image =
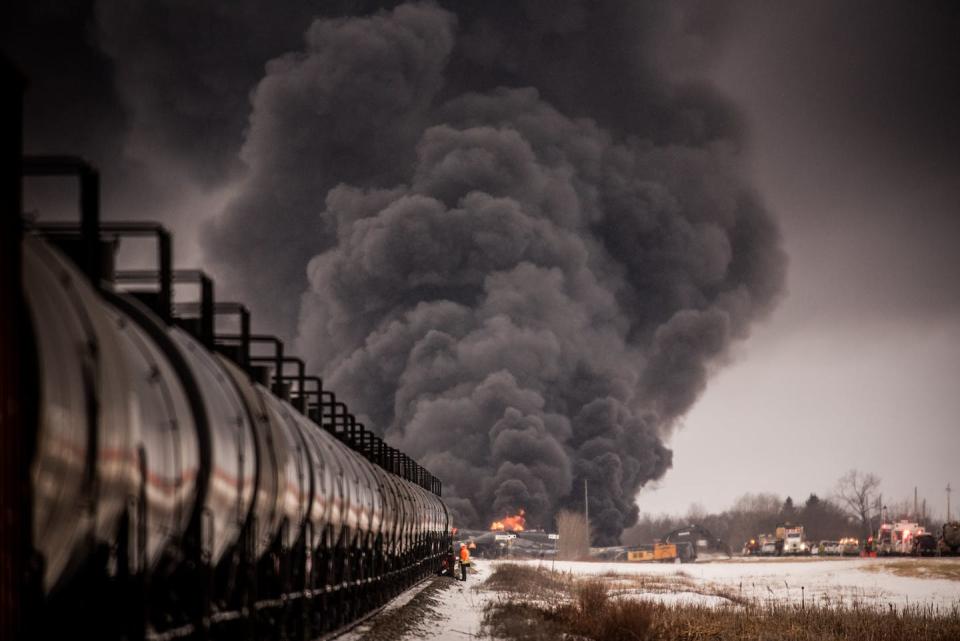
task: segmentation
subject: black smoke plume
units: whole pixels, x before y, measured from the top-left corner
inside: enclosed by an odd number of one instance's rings
[[[737,174],[739,125],[728,106],[704,87],[675,84],[655,67],[660,28],[677,28],[670,10],[623,3],[528,3],[459,17],[433,4],[405,4],[370,16],[313,22],[304,49],[274,61],[253,94],[254,107],[243,153],[251,173],[212,238],[215,249],[236,248],[247,282],[266,291],[298,292],[304,270],[310,283],[299,304],[298,334],[301,350],[322,366],[325,379],[368,421],[446,481],[447,496],[463,525],[480,526],[523,507],[534,525],[548,525],[559,506],[579,503],[583,478],[590,481],[595,542],[610,543],[636,519],[636,491],[670,467],[672,454],[662,440],[703,389],[709,368],[769,305],[781,285],[783,262],[774,225]],[[278,309],[278,322],[292,322],[290,311]]]
[[[460,526],[481,526],[523,507],[532,524],[549,527],[559,507],[581,505],[583,479],[589,480],[594,543],[611,543],[637,518],[636,491],[668,470],[673,455],[663,442],[703,389],[711,368],[721,363],[732,341],[746,336],[753,321],[769,310],[782,286],[785,263],[776,226],[740,174],[742,127],[733,107],[696,77],[722,44],[725,11],[714,2],[538,1],[468,3],[286,3],[264,6],[247,0],[235,3],[96,4],[89,32],[111,60],[117,90],[110,103],[124,105],[127,146],[189,169],[199,184],[230,190],[229,205],[206,228],[203,242],[223,284],[252,303],[258,328],[296,339],[302,353],[362,418],[441,477]]]

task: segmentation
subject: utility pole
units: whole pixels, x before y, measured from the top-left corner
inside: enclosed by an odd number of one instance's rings
[[[918,489],[915,485],[914,492],[914,503],[913,514],[915,522],[919,521],[918,504]]]
[[[947,522],[951,521],[951,487],[949,481],[946,488],[947,498]]]
[[[867,531],[866,535],[869,536],[873,535],[877,530],[881,521],[881,503],[882,495],[878,494],[875,498],[874,505],[867,512],[867,522],[866,527]]]
[[[584,480],[584,510],[587,532],[587,537],[588,549],[589,551],[590,539],[590,525],[589,516],[588,493],[588,482],[586,478]]]

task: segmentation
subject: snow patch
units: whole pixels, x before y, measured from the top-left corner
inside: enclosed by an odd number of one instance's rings
[[[882,559],[845,559],[825,561],[789,561],[701,563],[683,565],[681,570],[673,564],[606,563],[557,561],[554,566],[557,571],[583,575],[620,574],[659,577],[680,576],[702,584],[706,593],[710,587],[720,587],[739,597],[754,601],[798,604],[802,601],[819,605],[842,607],[855,605],[881,607],[915,605],[950,606],[960,603],[960,582],[923,577],[904,577],[885,572],[867,572],[864,568],[889,561]],[[520,562],[549,569],[551,564],[535,561]],[[718,603],[730,601],[718,597]]]

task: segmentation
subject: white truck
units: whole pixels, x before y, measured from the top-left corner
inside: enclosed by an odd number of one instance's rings
[[[782,555],[800,555],[809,554],[810,550],[808,545],[804,539],[804,529],[802,525],[785,525],[777,528],[778,539],[782,540]]]

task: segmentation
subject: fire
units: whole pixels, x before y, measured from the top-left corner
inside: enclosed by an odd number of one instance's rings
[[[492,531],[503,531],[522,532],[525,528],[525,511],[521,508],[518,513],[519,514],[504,517],[502,520],[495,521],[491,524],[490,529]]]

